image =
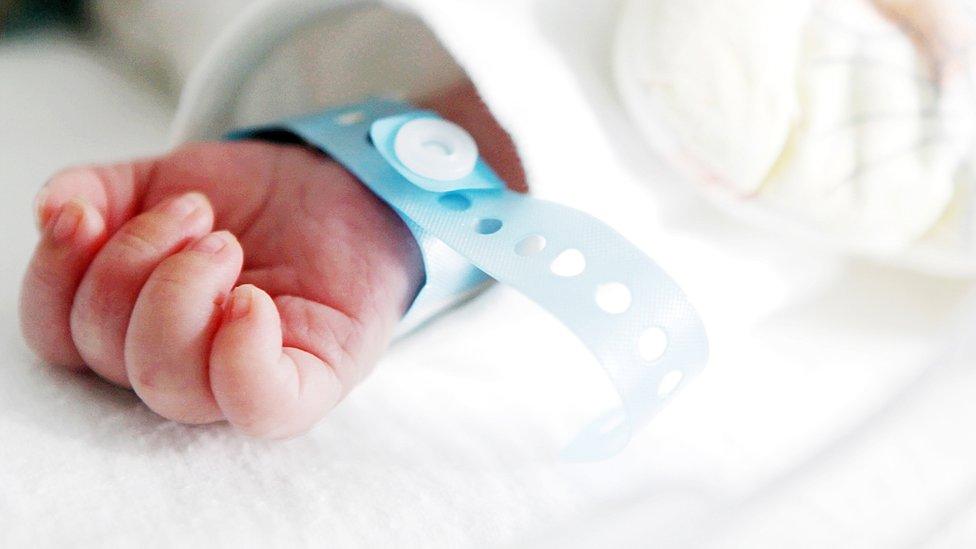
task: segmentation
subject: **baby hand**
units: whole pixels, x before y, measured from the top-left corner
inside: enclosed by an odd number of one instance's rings
[[[33,349],[46,361],[74,368],[86,366],[107,380],[132,388],[149,407],[162,416],[184,423],[207,423],[225,418],[246,433],[270,437],[287,436],[307,429],[364,376],[421,283],[422,269],[416,244],[399,218],[342,168],[301,147],[250,143],[193,144],[159,159],[112,166],[68,170],[54,177],[39,194],[37,213],[42,235],[25,280],[21,309],[24,334]]]
[[[161,158],[116,165],[71,169],[54,176],[37,197],[37,220],[42,233],[22,289],[21,318],[26,341],[43,360],[74,369],[88,368],[109,381],[133,389],[154,412],[181,423],[207,423],[225,419],[247,434],[283,438],[307,430],[368,373],[423,281],[423,268],[416,242],[398,216],[339,165],[304,147],[253,142],[191,144]],[[470,129],[502,176],[521,183],[521,174],[510,143],[468,87],[441,111]]]

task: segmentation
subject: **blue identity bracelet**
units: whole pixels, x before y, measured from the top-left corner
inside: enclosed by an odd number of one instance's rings
[[[246,139],[286,130],[340,163],[400,215],[419,242],[427,278],[403,323],[407,330],[464,295],[476,291],[492,278],[515,288],[552,313],[582,341],[604,367],[618,393],[623,406],[586,427],[562,453],[569,460],[592,460],[612,456],[626,445],[634,431],[649,420],[674,392],[702,369],[707,361],[708,343],[702,323],[680,288],[657,264],[613,229],[584,212],[511,191],[479,156],[475,142],[465,130],[435,114],[395,100],[374,99],[267,126],[236,131],[229,139]]]

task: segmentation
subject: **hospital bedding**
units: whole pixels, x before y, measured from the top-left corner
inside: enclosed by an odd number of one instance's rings
[[[557,25],[576,25],[579,33],[551,33],[561,60],[579,76],[568,91],[593,109],[580,123],[594,150],[592,162],[565,173],[589,181],[598,176],[614,181],[619,199],[596,199],[590,205],[658,258],[696,301],[713,336],[711,367],[615,459],[597,464],[560,464],[554,454],[596,407],[601,379],[578,343],[527,301],[500,287],[393,347],[368,381],[312,433],[292,441],[264,442],[245,439],[224,426],[184,427],[156,418],[130,394],[85,376],[71,375],[37,363],[20,340],[15,314],[18,285],[35,238],[29,200],[45,177],[62,165],[146,154],[163,148],[173,100],[123,72],[110,57],[59,36],[0,45],[0,307],[0,539],[7,545],[291,545],[436,547],[473,546],[791,547],[966,546],[976,541],[976,383],[976,324],[964,316],[967,284],[852,262],[740,225],[715,211],[631,141],[612,90],[600,77],[599,37],[607,28],[599,18],[567,17]],[[578,44],[559,44],[563,34],[591,37]],[[523,132],[550,131],[522,120]],[[554,24],[540,7],[541,28]]]

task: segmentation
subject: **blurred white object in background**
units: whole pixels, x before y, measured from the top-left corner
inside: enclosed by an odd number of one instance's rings
[[[976,275],[976,233],[973,223],[976,177],[972,167],[976,129],[976,95],[973,84],[976,67],[971,51],[976,23],[970,6],[953,0],[833,0],[793,2],[740,0],[629,0],[621,16],[615,55],[616,80],[629,113],[648,139],[711,197],[734,213],[779,232],[793,233],[844,251],[871,256],[932,272],[968,276]]]

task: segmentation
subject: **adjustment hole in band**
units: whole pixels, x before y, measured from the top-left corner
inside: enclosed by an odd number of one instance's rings
[[[657,396],[663,399],[668,397],[677,389],[684,377],[684,373],[678,370],[672,370],[666,374],[661,380],[658,386]]]
[[[364,114],[360,111],[353,111],[342,114],[335,119],[337,123],[342,126],[348,126],[356,124],[362,122],[365,118]]]
[[[567,249],[559,254],[551,264],[550,269],[553,274],[563,277],[574,277],[583,273],[586,268],[586,259],[582,252],[576,249]]]
[[[470,199],[459,193],[449,193],[439,197],[438,201],[441,206],[452,211],[464,211],[470,208],[472,204]]]
[[[496,233],[502,228],[503,224],[501,220],[493,218],[485,218],[480,220],[476,224],[475,229],[478,234],[484,235],[488,235]]]
[[[654,362],[661,358],[667,349],[669,342],[666,333],[661,329],[657,327],[652,327],[643,332],[638,341],[638,351],[642,359],[648,362]]]
[[[612,282],[598,286],[595,295],[595,301],[600,309],[609,314],[620,314],[625,312],[630,308],[632,301],[632,296],[628,287],[622,283],[616,282]]]
[[[543,236],[539,235],[531,235],[524,238],[516,244],[515,249],[516,252],[519,256],[526,257],[534,255],[545,249],[547,242]]]

